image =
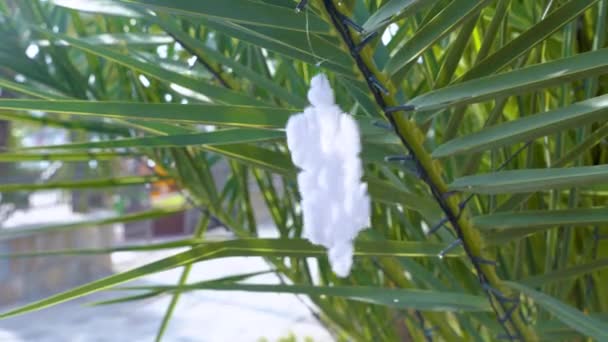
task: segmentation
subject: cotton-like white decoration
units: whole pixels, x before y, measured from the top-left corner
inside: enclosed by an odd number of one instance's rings
[[[302,199],[301,207],[303,214],[303,236],[315,244],[326,246],[333,272],[342,278],[348,275],[352,266],[353,250],[353,241],[359,232],[369,226],[370,208],[370,201],[367,191],[367,184],[361,182],[363,170],[359,154],[361,150],[360,134],[355,120],[336,105],[333,91],[325,75],[320,74],[312,78],[308,99],[311,104],[304,112],[291,116],[286,127],[287,142],[294,164],[302,170],[298,175],[298,186]]]

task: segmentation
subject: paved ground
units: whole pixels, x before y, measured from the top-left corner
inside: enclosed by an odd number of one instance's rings
[[[258,341],[265,338],[269,341],[275,341],[292,333],[302,342],[306,336],[318,341],[332,341],[330,334],[315,321],[306,308],[294,295],[280,294],[259,294],[240,292],[198,291],[183,295],[166,335],[165,341],[210,341]],[[95,307],[85,306],[86,303],[110,298],[118,295],[114,292],[103,292],[33,313],[0,321],[0,342],[52,342],[153,341],[155,334],[168,302],[168,297],[150,299],[134,303]],[[200,263],[194,267],[189,279],[193,281],[216,278],[232,274],[267,270],[266,264],[260,258],[228,258]],[[161,253],[114,253],[113,260],[117,271],[128,269],[174,253],[165,251]],[[165,283],[176,283],[180,270],[172,270],[138,280],[136,284]],[[250,279],[251,283],[276,283],[275,275],[265,274]],[[2,312],[8,308],[0,308]]]
[[[316,342],[332,340],[331,336],[312,316],[306,307],[295,295],[281,294],[208,291],[199,291],[183,294],[163,341],[179,342],[194,341],[199,342],[248,341],[275,341],[292,333],[301,341],[310,336]],[[170,297],[162,297],[126,304],[92,307],[84,304],[109,299],[121,295],[115,292],[101,292],[40,311],[0,321],[0,342],[114,342],[131,341],[140,342],[153,341]],[[196,264],[192,269],[189,281],[197,281],[238,274],[267,270],[267,266],[261,258],[225,258]],[[120,272],[178,252],[175,250],[151,253],[113,253],[112,258],[115,271]],[[46,222],[51,217],[62,222],[69,220],[72,214],[58,210],[56,205],[47,208],[53,211],[47,214],[30,214],[13,217],[15,226],[38,223],[42,217]],[[181,273],[180,268],[139,279],[131,285],[159,284],[175,284]],[[247,281],[253,283],[277,283],[277,277],[271,274],[263,274]],[[260,225],[260,231],[266,238],[276,234],[275,229],[267,225]],[[209,232],[207,237],[229,237],[223,229],[219,228]],[[50,194],[41,194],[40,198],[48,205],[56,202]],[[259,208],[261,222],[267,222],[269,215]],[[0,306],[0,313],[10,308]],[[255,205],[262,207],[259,200]]]

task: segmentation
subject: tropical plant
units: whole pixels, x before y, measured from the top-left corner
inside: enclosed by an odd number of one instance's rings
[[[161,339],[181,292],[203,289],[296,293],[310,296],[323,322],[340,338],[365,341],[432,340],[608,340],[608,257],[606,243],[608,164],[608,98],[607,0],[312,0],[308,1],[266,0],[187,1],[181,0],[1,1],[3,43],[0,47],[1,87],[22,98],[0,100],[0,118],[23,124],[48,124],[72,130],[81,141],[65,145],[0,153],[1,161],[114,159],[129,156],[145,156],[168,171],[168,176],[130,177],[38,184],[1,184],[0,191],[117,186],[146,183],[164,177],[176,180],[191,204],[204,212],[194,237],[167,244],[121,247],[136,251],[188,245],[189,250],[127,272],[114,275],[1,314],[8,317],[37,310],[171,268],[184,267],[179,285],[143,287],[144,293],[111,301],[124,302],[168,294],[173,297],[157,336]],[[294,169],[286,147],[283,129],[290,115],[307,107],[307,82],[319,72],[327,74],[336,93],[336,102],[356,118],[362,135],[365,176],[372,202],[371,228],[361,233],[356,241],[355,262],[349,277],[340,279],[331,272],[324,249],[300,239],[302,224]],[[192,264],[229,256],[263,256],[285,284],[243,284],[246,274],[202,283],[187,282]],[[275,239],[257,238],[250,179],[259,187],[280,237]],[[204,241],[208,218],[215,217],[235,234],[235,240],[214,242]],[[225,184],[217,185],[210,168],[219,160],[227,160],[231,171]],[[143,212],[110,221],[143,219],[159,213]],[[108,253],[113,249],[71,252]]]

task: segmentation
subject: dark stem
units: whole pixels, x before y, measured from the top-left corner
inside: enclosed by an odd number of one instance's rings
[[[196,62],[202,65],[207,71],[211,73],[214,78],[217,79],[220,84],[226,88],[231,89],[230,85],[223,79],[219,71],[217,71],[207,62],[204,59],[199,53],[190,47],[174,35],[169,32],[166,32],[187,51],[192,55],[196,57]]]
[[[344,25],[340,19],[342,15],[335,6],[332,0],[323,0],[324,6],[330,17],[334,26],[337,30],[348,48],[359,70],[362,74],[377,104],[383,109],[385,116],[393,128],[403,145],[412,157],[414,162],[417,164],[421,179],[427,184],[430,189],[433,196],[439,205],[455,231],[458,239],[462,241],[465,252],[475,269],[480,283],[483,287],[487,287],[487,277],[483,269],[479,260],[484,260],[473,254],[471,248],[467,244],[461,227],[459,223],[460,213],[453,212],[448,203],[446,197],[429,178],[428,172],[420,162],[406,138],[399,131],[398,126],[394,116],[394,112],[412,110],[412,107],[406,105],[401,108],[388,107],[382,93],[386,94],[385,88],[381,85],[376,77],[359,54],[359,50],[350,33],[349,29]],[[509,338],[518,339],[520,335],[517,331],[517,327],[514,322],[511,315],[504,316],[504,321],[500,319],[501,315],[497,308],[493,305],[496,316]],[[502,312],[509,312],[509,308],[506,307],[504,300],[496,296],[496,292],[484,291],[492,303],[495,296]],[[516,333],[511,333],[510,325]]]

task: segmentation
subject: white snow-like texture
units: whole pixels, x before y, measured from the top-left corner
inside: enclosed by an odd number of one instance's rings
[[[293,162],[301,170],[298,175],[298,186],[302,199],[301,205],[303,216],[303,236],[315,244],[326,246],[333,272],[340,277],[346,277],[351,271],[353,255],[353,241],[361,230],[369,226],[370,208],[370,201],[367,191],[367,185],[361,181],[363,170],[359,155],[361,148],[359,129],[354,119],[344,112],[336,105],[333,91],[325,75],[320,74],[312,78],[308,98],[311,105],[302,112],[291,116],[286,127],[287,142]]]

